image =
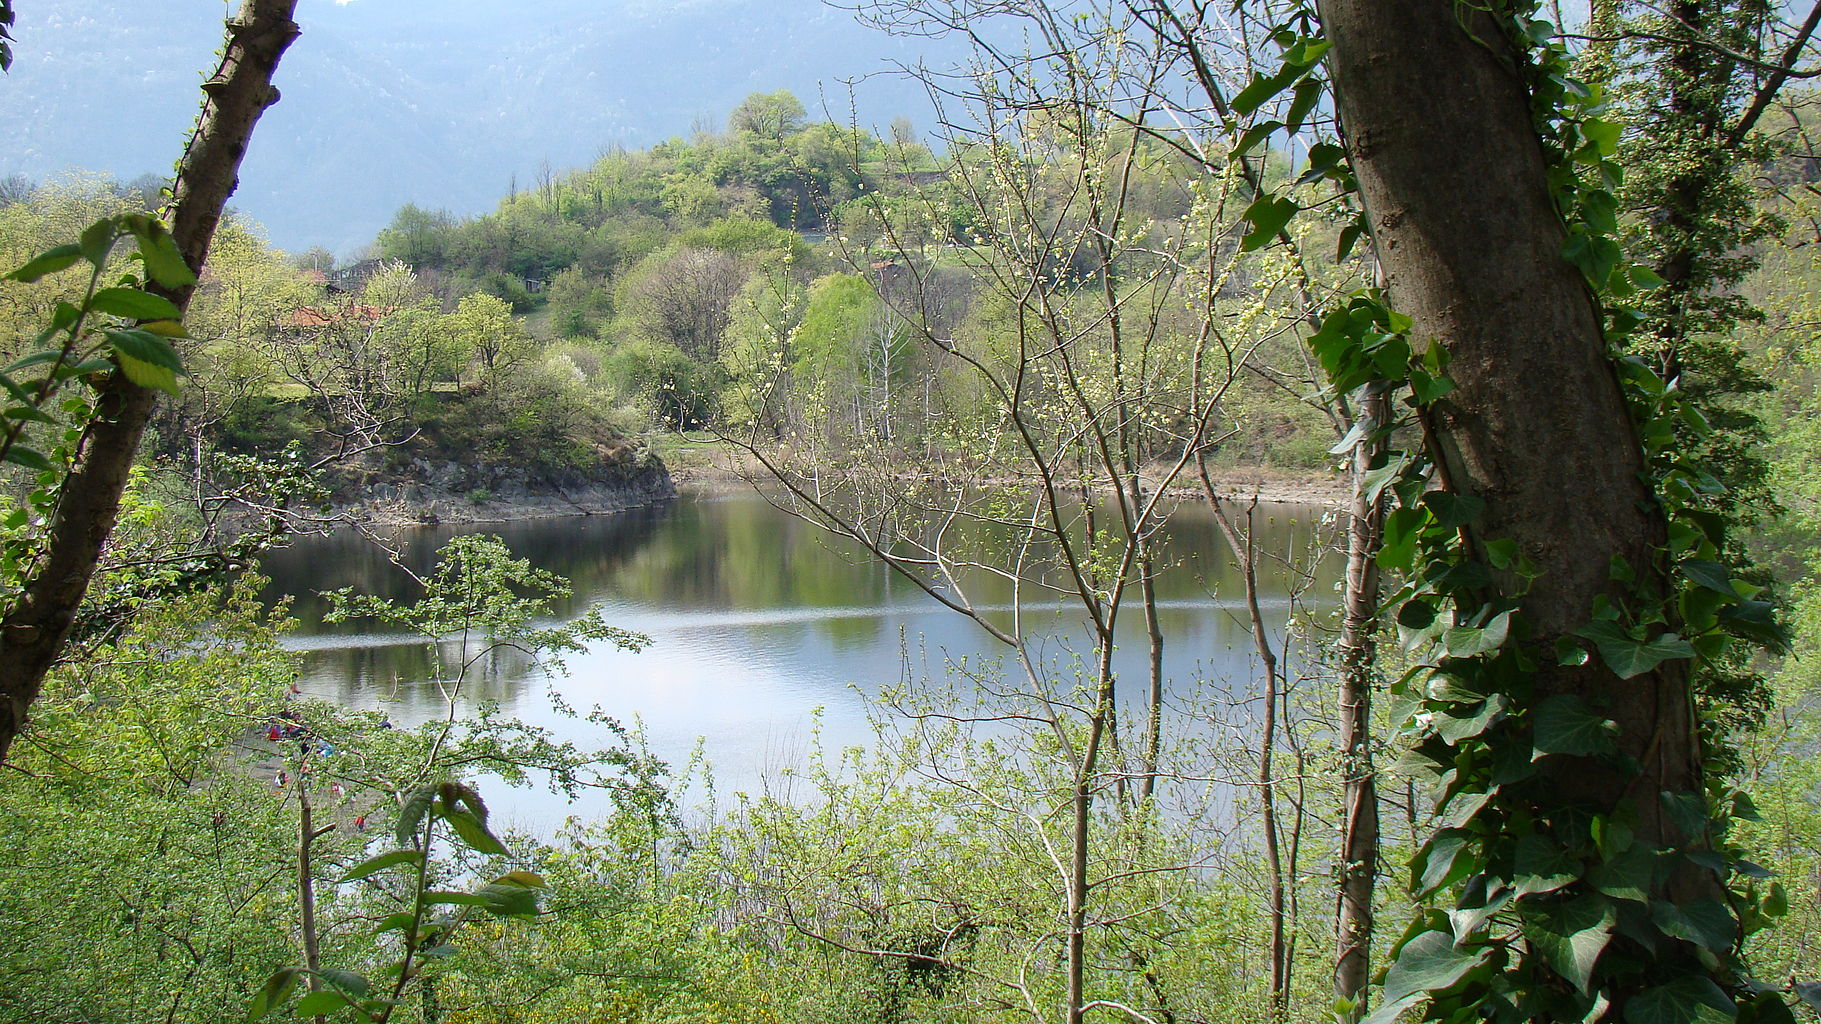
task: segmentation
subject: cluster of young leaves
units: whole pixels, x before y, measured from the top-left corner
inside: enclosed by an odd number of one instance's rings
[[[488,810],[476,790],[456,781],[418,787],[404,796],[395,831],[398,847],[360,862],[341,877],[340,883],[375,882],[391,871],[407,889],[407,908],[383,918],[372,933],[377,941],[395,932],[399,957],[373,978],[345,969],[286,967],[272,974],[250,1002],[247,1020],[257,1021],[288,1003],[301,986],[307,989],[292,1008],[297,1017],[343,1015],[349,1019],[383,1024],[390,1019],[407,987],[433,963],[458,952],[452,941],[476,908],[496,918],[531,918],[537,916],[544,879],[533,871],[510,871],[469,891],[434,890],[429,852],[439,837],[439,823],[447,828],[442,838],[487,857],[507,857],[507,848],[487,827]]]
[[[0,411],[0,461],[31,474],[35,486],[0,510],[0,586],[15,587],[31,560],[38,534],[55,506],[65,471],[92,415],[95,390],[104,377],[119,371],[136,384],[173,392],[183,368],[172,340],[185,337],[178,306],[148,288],[180,289],[196,281],[163,223],[145,213],[101,218],[81,232],[78,241],[49,249],[0,279],[27,284],[81,265],[89,271],[79,294],[55,303],[49,324],[27,343],[26,350],[0,371],[5,406]],[[119,244],[130,237],[136,243],[128,266],[114,259]]]

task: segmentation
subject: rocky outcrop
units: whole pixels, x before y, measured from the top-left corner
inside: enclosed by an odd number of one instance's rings
[[[335,486],[337,504],[378,520],[395,523],[485,522],[611,513],[671,500],[677,492],[665,465],[653,455],[606,457],[593,466],[559,469],[471,462],[420,456],[385,467],[345,472]]]

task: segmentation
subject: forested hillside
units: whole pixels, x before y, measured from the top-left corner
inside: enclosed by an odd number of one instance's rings
[[[358,259],[280,251],[222,209],[296,27],[296,0],[248,0],[170,192],[82,177],[7,188],[1,207],[0,408],[0,1023],[305,1019],[379,1022],[1265,1024],[1790,1024],[1821,1019],[1821,591],[1821,199],[1813,12],[1749,3],[1595,4],[1585,19],[1540,3],[923,3],[864,4],[863,23],[968,44],[971,63],[913,70],[936,109],[875,133],[815,119],[789,90],[752,93],[717,125],[513,184],[491,214],[407,204]],[[752,786],[729,792],[701,746],[666,763],[615,705],[633,651],[667,700],[706,703],[654,645],[564,580],[493,537],[457,528],[431,557],[410,521],[611,510],[673,497],[663,456],[731,466],[829,547],[747,517],[730,533],[581,552],[584,573],[667,560],[674,643],[732,618],[895,653],[888,678],[852,680],[868,741],[828,744],[817,711],[804,746]],[[361,587],[271,593],[272,549],[331,530],[366,553]],[[1255,482],[1272,473],[1328,481],[1346,499],[1279,530]],[[571,800],[577,817],[541,832],[502,828],[522,784]],[[966,642],[885,631],[878,607],[911,603],[966,625]],[[296,685],[312,655],[336,643],[389,649],[314,692]],[[725,605],[731,592],[819,587],[802,615]],[[757,686],[748,651],[716,649],[714,672]],[[592,708],[555,688],[565,670],[595,673]],[[505,680],[538,681],[536,720]]]

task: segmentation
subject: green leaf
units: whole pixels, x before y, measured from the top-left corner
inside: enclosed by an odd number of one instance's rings
[[[1562,252],[1564,257],[1580,269],[1590,284],[1599,289],[1604,289],[1622,254],[1616,243],[1606,236],[1591,234],[1577,224],[1564,243]]]
[[[1412,993],[1400,999],[1385,1002],[1371,1014],[1359,1023],[1361,1024],[1393,1024],[1402,1013],[1422,1002],[1425,997],[1422,993]]]
[[[1266,139],[1277,129],[1284,127],[1281,122],[1273,120],[1256,123],[1249,127],[1234,146],[1231,155],[1232,160],[1240,158]]]
[[[307,994],[298,1001],[294,1012],[299,1017],[312,1017],[326,1014],[352,1005],[350,1000],[342,993],[330,990],[322,990]]]
[[[97,221],[84,230],[79,238],[79,246],[85,259],[99,269],[104,266],[118,236],[118,222],[112,217]]]
[[[1485,502],[1478,497],[1451,493],[1446,491],[1431,491],[1423,496],[1423,504],[1428,507],[1440,525],[1449,529],[1456,529],[1469,524],[1485,510]]]
[[[481,905],[490,913],[503,917],[527,917],[537,915],[539,889],[511,882],[503,878],[481,887],[476,893],[483,901]]]
[[[1505,643],[1509,636],[1512,612],[1508,610],[1495,616],[1482,627],[1452,626],[1444,631],[1442,639],[1443,648],[1450,657],[1474,657],[1497,649]]]
[[[1505,699],[1499,695],[1495,695],[1482,703],[1473,714],[1461,716],[1450,713],[1438,714],[1434,721],[1435,730],[1443,739],[1452,744],[1458,744],[1461,740],[1483,734],[1488,728],[1502,717],[1508,706]]]
[[[116,357],[117,364],[128,379],[138,386],[155,389],[174,395],[178,392],[177,377],[173,372],[162,366],[140,360],[117,352]]]
[[[32,448],[16,443],[7,449],[3,461],[39,472],[55,472],[56,468],[46,456]]]
[[[1,413],[5,418],[54,425],[58,422],[55,419],[34,406],[24,405],[20,406],[7,408]]]
[[[1417,880],[1417,896],[1426,896],[1458,881],[1474,868],[1475,864],[1471,857],[1462,863],[1462,858],[1474,836],[1469,830],[1456,828],[1439,830],[1419,851],[1411,865],[1412,874]]]
[[[1614,621],[1604,620],[1592,623],[1578,631],[1576,635],[1592,640],[1606,666],[1622,679],[1630,679],[1653,670],[1664,661],[1682,658],[1693,658],[1695,651],[1691,645],[1674,633],[1665,633],[1651,640],[1639,640]]]
[[[318,972],[322,979],[344,992],[357,996],[366,996],[371,990],[371,985],[365,977],[355,972],[332,968],[323,968]]]
[[[1796,995],[1813,1010],[1821,1013],[1821,982],[1796,982],[1793,987]]]
[[[1692,942],[1718,954],[1732,948],[1737,932],[1737,923],[1726,905],[1710,898],[1679,904],[1656,902],[1651,907],[1653,921],[1666,935]]]
[[[1776,992],[1766,991],[1753,996],[1750,1000],[1739,1005],[1740,1013],[1738,1019],[1741,1024],[1798,1024],[1790,1006]]]
[[[1790,650],[1791,636],[1786,627],[1776,619],[1774,604],[1763,601],[1744,601],[1733,607],[1719,609],[1718,618],[1722,626],[1728,633],[1758,644],[1773,654],[1784,654]]]
[[[1290,65],[1279,69],[1271,75],[1256,76],[1238,93],[1234,95],[1229,105],[1236,115],[1243,117],[1251,114],[1274,96],[1281,92],[1304,74],[1307,68]]]
[[[1252,229],[1241,239],[1241,251],[1249,251],[1259,248],[1274,239],[1300,208],[1292,199],[1266,195],[1254,201],[1243,214],[1243,219],[1252,224]]]
[[[1597,959],[1609,943],[1618,915],[1609,900],[1589,894],[1550,908],[1548,912],[1532,919],[1525,930],[1526,937],[1556,973],[1571,983],[1583,995],[1590,994],[1590,982]]]
[[[1446,991],[1486,961],[1489,951],[1487,947],[1457,949],[1449,931],[1430,930],[1418,935],[1402,946],[1386,972],[1381,999],[1388,1003],[1394,1003],[1413,995]]]
[[[396,826],[396,839],[401,846],[413,843],[424,816],[428,811],[436,795],[436,788],[432,786],[424,786],[411,791],[402,802],[399,816]]]
[[[1344,262],[1364,233],[1364,224],[1357,220],[1346,225],[1340,233],[1336,248],[1336,262]]]
[[[6,278],[24,283],[34,282],[49,274],[63,270],[73,265],[84,257],[81,248],[74,244],[66,244],[49,249],[6,276]]]
[[[1573,883],[1580,877],[1582,865],[1554,842],[1539,835],[1531,834],[1518,839],[1514,856],[1514,883],[1520,896],[1552,892]]]
[[[1418,370],[1412,370],[1409,379],[1413,399],[1416,405],[1423,406],[1429,405],[1452,392],[1456,386],[1453,381],[1445,377],[1434,376]]]
[[[1626,1003],[1624,1016],[1628,1024],[1725,1024],[1736,1016],[1736,1007],[1710,978],[1703,975],[1690,975],[1647,990],[1635,996]]]
[[[476,815],[471,812],[463,810],[444,810],[443,817],[448,821],[459,838],[471,849],[484,854],[499,856],[505,856],[508,852],[502,843],[488,831],[486,827]]]
[[[1544,700],[1534,711],[1533,760],[1550,755],[1588,756],[1614,753],[1613,737],[1617,727],[1604,717],[1591,711],[1580,697],[1570,694],[1560,694]]]
[[[1596,865],[1589,871],[1588,880],[1595,890],[1609,897],[1642,903],[1648,902],[1655,872],[1656,856],[1652,851],[1641,846],[1633,846]]]
[[[265,982],[249,1004],[247,1021],[256,1021],[267,1015],[283,1003],[302,975],[302,971],[295,967],[287,967],[274,972]]]
[[[1581,123],[1580,127],[1582,135],[1595,145],[1601,156],[1611,156],[1616,152],[1621,130],[1618,124],[1594,118],[1588,118]]]
[[[1285,127],[1290,134],[1298,131],[1323,94],[1325,83],[1318,78],[1308,77],[1297,83],[1289,109],[1285,116]]]
[[[128,222],[139,242],[139,251],[148,273],[158,284],[170,289],[184,288],[196,283],[196,275],[185,262],[168,230],[158,221],[146,217],[134,219]]]
[[[101,312],[133,320],[175,320],[181,318],[181,311],[167,299],[135,288],[116,287],[99,290],[90,299],[90,307]]]
[[[338,880],[342,882],[348,882],[367,877],[386,868],[401,864],[410,864],[415,865],[421,862],[424,856],[422,852],[414,849],[392,851],[372,858],[351,869]]]
[[[1730,572],[1727,567],[1719,562],[1695,559],[1688,559],[1678,564],[1678,569],[1686,578],[1707,589],[1737,600],[1739,596],[1732,586]]]
[[[410,912],[398,912],[383,918],[375,928],[375,934],[391,930],[408,931],[417,919],[415,914]]]
[[[141,329],[106,330],[116,362],[133,383],[175,394],[177,390],[176,377],[184,372],[174,348],[168,340]]]

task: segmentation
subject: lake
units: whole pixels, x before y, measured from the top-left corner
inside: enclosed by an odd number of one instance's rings
[[[634,654],[604,644],[568,658],[568,675],[555,677],[518,657],[496,657],[467,682],[457,702],[465,712],[495,700],[505,713],[586,746],[608,743],[604,729],[558,712],[550,693],[581,712],[596,708],[627,723],[640,722],[651,753],[680,765],[701,745],[721,795],[757,791],[806,758],[814,741],[828,749],[871,744],[879,691],[944,676],[946,661],[997,656],[998,646],[981,627],[936,603],[909,581],[864,556],[858,548],[776,509],[759,495],[687,491],[671,504],[610,515],[425,528],[408,532],[406,562],[419,571],[429,568],[436,548],[458,533],[496,534],[520,557],[570,580],[574,590],[559,615],[599,605],[609,623],[650,636],[649,648]],[[290,644],[303,652],[302,691],[350,707],[380,709],[401,726],[444,717],[449,707],[429,676],[427,654],[419,641],[355,624],[322,622],[325,604],[315,593],[346,586],[407,600],[411,583],[372,542],[353,534],[305,539],[265,559],[274,592],[296,595],[292,610],[300,625]],[[1185,502],[1159,533],[1160,599],[1171,691],[1185,695],[1197,685],[1244,695],[1256,674],[1239,573],[1204,506]],[[1323,510],[1298,506],[1260,506],[1256,514],[1265,612],[1281,630],[1297,585],[1314,607],[1333,607],[1339,571],[1332,557],[1320,561],[1305,582],[1278,562],[1307,565]],[[591,808],[541,791],[496,788],[488,794],[502,822],[548,835],[569,814],[591,816]],[[1060,671],[1083,644],[1077,615],[1060,608],[1027,616],[1027,629],[1046,635],[1040,651]],[[1116,663],[1136,691],[1144,676],[1146,642],[1135,599],[1125,618]],[[975,601],[1008,612],[1014,595],[1008,586],[981,579]]]

